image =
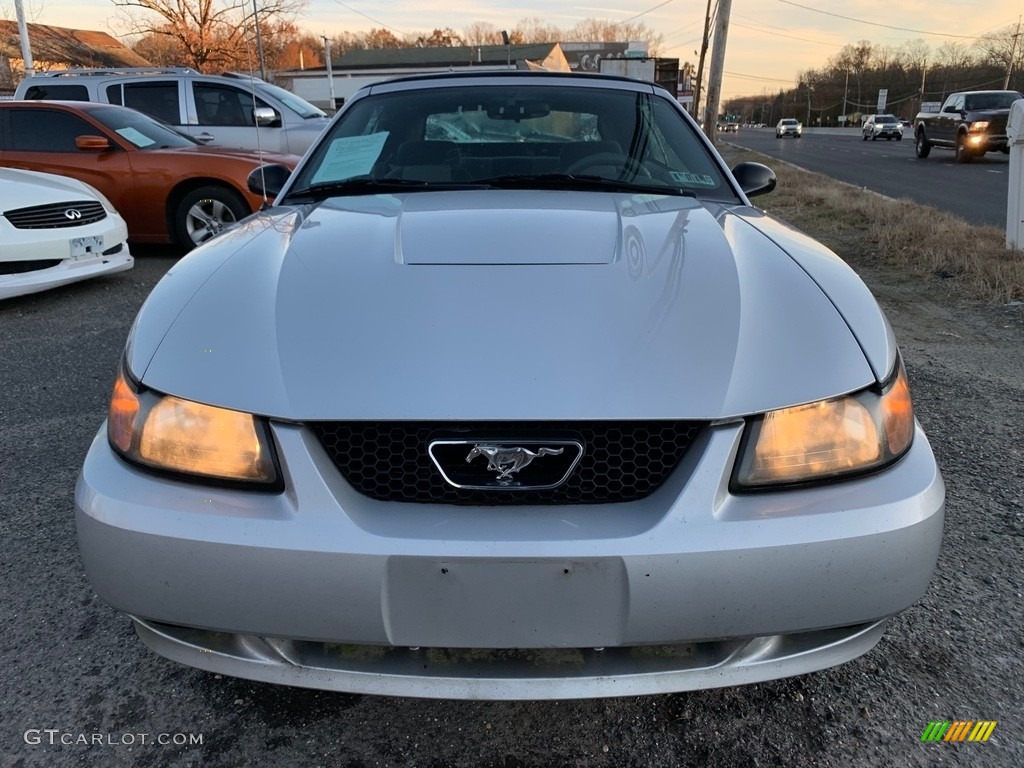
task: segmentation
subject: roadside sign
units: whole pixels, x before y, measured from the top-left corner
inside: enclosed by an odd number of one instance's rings
[[[887,101],[887,89],[879,89],[878,95],[877,108],[877,113],[881,114],[885,112],[886,105]]]

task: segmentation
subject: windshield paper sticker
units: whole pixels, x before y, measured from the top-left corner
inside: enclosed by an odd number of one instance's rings
[[[343,180],[368,174],[380,155],[389,132],[382,132],[368,135],[335,138],[328,149],[323,161],[311,180],[313,184]]]
[[[139,148],[145,148],[153,145],[157,142],[136,129],[131,127],[125,127],[115,130],[118,134]]]
[[[716,185],[713,177],[706,175],[702,175],[686,172],[670,171],[671,176],[676,182],[693,186],[708,186],[712,187]]]

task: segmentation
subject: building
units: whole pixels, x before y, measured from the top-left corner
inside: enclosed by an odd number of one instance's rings
[[[442,47],[425,47],[354,50],[332,60],[332,75],[329,82],[326,68],[280,71],[274,74],[274,82],[326,110],[341,105],[362,86],[402,76],[453,71],[498,71],[510,69],[531,69],[553,71],[601,71],[601,61],[611,58],[634,58],[646,55],[646,44],[622,42],[577,42],[573,43],[551,43]],[[335,101],[331,103],[331,83]]]
[[[149,66],[149,62],[105,32],[74,29],[37,24],[27,24],[34,66],[37,71],[83,67],[128,67]],[[17,21],[0,20],[0,92],[11,93],[25,72]]]

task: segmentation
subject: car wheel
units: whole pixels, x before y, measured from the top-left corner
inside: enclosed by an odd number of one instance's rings
[[[895,137],[897,141],[901,141],[903,137],[902,134],[900,134]]]
[[[863,141],[867,141],[868,140],[868,136],[866,134],[862,134],[862,139]]]
[[[966,144],[966,137],[962,134],[957,136],[955,148],[955,161],[962,164],[971,162],[972,157],[972,153],[970,149]]]
[[[931,144],[927,139],[923,129],[916,134],[916,144],[915,148],[917,157],[923,159],[928,157],[931,149]]]
[[[226,227],[248,215],[251,211],[243,198],[233,190],[220,186],[204,186],[187,193],[178,204],[175,214],[175,229],[178,242],[187,249],[192,249],[223,231]]]

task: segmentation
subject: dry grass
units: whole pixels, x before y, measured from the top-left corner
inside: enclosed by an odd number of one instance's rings
[[[1004,230],[994,227],[974,226],[955,216],[905,200],[895,202],[872,192],[837,182],[819,174],[807,172],[760,154],[725,146],[719,149],[730,166],[745,160],[760,162],[773,168],[780,183],[774,193],[754,199],[755,203],[821,241],[854,266],[860,261],[874,260],[905,271],[908,276],[950,278],[969,296],[994,304],[1001,304],[1024,299],[1024,253],[1006,250]]]

